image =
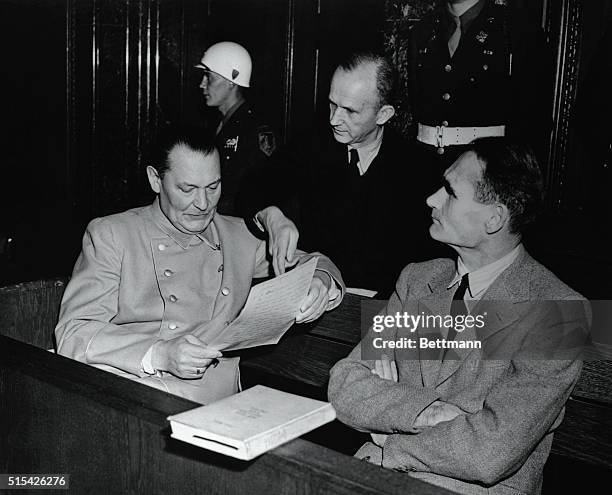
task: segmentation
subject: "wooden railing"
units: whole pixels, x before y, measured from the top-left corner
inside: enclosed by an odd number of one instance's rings
[[[148,387],[12,339],[0,336],[0,470],[4,473],[65,473],[70,475],[70,493],[139,494],[197,493],[254,494],[336,493],[341,494],[442,494],[447,492],[394,472],[386,471],[299,438],[247,463],[220,455],[171,439],[166,416],[195,407],[199,404]]]
[[[352,453],[364,439],[363,435],[335,422],[304,436],[316,444],[302,439],[291,442],[249,463],[229,459],[170,439],[166,417],[197,405],[188,401],[47,352],[53,345],[53,331],[64,286],[64,280],[50,280],[0,288],[0,349],[0,472],[64,472],[73,474],[71,484],[85,492],[190,493],[200,490],[212,493],[400,493],[444,493],[437,488],[419,482],[403,474],[386,471],[358,461],[338,452]],[[293,327],[279,344],[246,352],[241,363],[243,386],[259,383],[316,398],[325,398],[329,369],[349,352],[359,339],[360,329],[361,298],[349,295],[338,309],[326,315],[314,325]],[[558,488],[566,488],[579,479],[583,489],[586,483],[607,479],[612,473],[612,362],[600,360],[586,362],[579,382],[567,406],[565,419],[556,433],[545,479],[551,493]]]
[[[65,473],[70,475],[70,493],[139,494],[294,494],[396,494],[441,495],[449,492],[398,473],[387,471],[303,439],[294,440],[252,461],[245,462],[210,452],[170,438],[167,416],[198,406],[198,404],[49,352],[63,285],[62,279],[24,284],[0,289],[0,473]]]

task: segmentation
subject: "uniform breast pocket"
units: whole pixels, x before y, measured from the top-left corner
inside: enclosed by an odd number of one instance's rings
[[[510,56],[501,39],[498,42],[489,44],[483,47],[479,57],[479,67],[484,74],[502,75],[507,73]]]
[[[240,136],[233,136],[226,139],[223,146],[223,150],[227,153],[235,153],[237,150]]]

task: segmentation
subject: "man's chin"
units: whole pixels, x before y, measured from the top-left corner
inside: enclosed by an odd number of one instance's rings
[[[432,239],[442,242],[441,237],[440,226],[435,222],[433,222],[431,226],[429,228],[429,233]]]
[[[195,235],[204,232],[208,227],[212,221],[214,214],[200,220],[198,219],[192,219],[186,220],[183,224],[183,230],[187,233]]]
[[[333,131],[333,135],[336,141],[343,144],[348,144],[352,141],[348,133]]]

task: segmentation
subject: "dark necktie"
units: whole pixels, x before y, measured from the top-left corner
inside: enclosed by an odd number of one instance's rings
[[[466,292],[469,288],[469,274],[467,273],[462,276],[460,284],[454,294],[450,312],[453,317],[454,322],[456,315],[468,315],[468,310],[464,298]],[[457,333],[454,327],[449,329],[447,340],[454,340]]]
[[[456,27],[448,42],[449,53],[452,58],[459,44],[461,36],[461,20],[459,16],[454,16],[455,24],[456,22]]]
[[[349,164],[352,173],[357,173],[355,174],[360,175],[360,172],[358,166],[357,166],[359,162],[359,156],[357,150],[358,149],[353,148],[349,150],[350,157]]]

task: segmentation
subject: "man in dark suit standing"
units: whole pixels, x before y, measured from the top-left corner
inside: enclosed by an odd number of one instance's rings
[[[272,178],[260,189],[265,197],[274,199],[268,203],[253,202],[252,211],[262,210],[256,215],[273,238],[275,232],[264,224],[277,223],[283,218],[278,209],[262,208],[270,204],[282,205],[290,196],[298,197],[298,212],[292,216],[299,229],[300,246],[305,249],[311,246],[334,258],[348,287],[374,291],[380,299],[391,295],[397,274],[406,262],[432,258],[440,250],[427,235],[429,216],[424,200],[431,191],[427,174],[413,159],[413,146],[394,131],[389,122],[395,114],[394,97],[397,70],[384,55],[368,51],[351,53],[339,63],[332,77],[329,95],[329,128],[317,133],[313,139],[306,139],[288,153],[283,152],[275,157],[279,167],[266,176]],[[291,253],[287,243],[278,242],[281,251]],[[296,239],[288,234],[285,239]]]
[[[416,477],[459,493],[474,494],[540,493],[543,468],[551,448],[553,433],[563,419],[564,407],[581,371],[579,353],[589,326],[588,303],[524,251],[520,234],[539,210],[542,197],[542,177],[532,152],[503,138],[485,138],[474,142],[444,174],[443,186],[426,200],[431,209],[430,236],[456,250],[458,260],[440,259],[408,265],[400,275],[395,292],[382,313],[374,317],[372,329],[350,355],[332,368],[328,393],[340,420],[359,430],[371,433],[373,442],[365,443],[356,456],[384,467],[407,472]],[[423,317],[416,323],[409,315]]]
[[[420,167],[434,167],[439,175],[464,151],[465,145],[477,138],[491,136],[507,136],[529,144],[534,148],[541,163],[545,163],[550,123],[552,84],[551,71],[552,61],[546,45],[544,34],[538,22],[529,18],[524,11],[495,0],[449,0],[440,2],[438,7],[414,26],[409,43],[409,70],[411,107],[418,145]]]
[[[386,57],[369,51],[352,54],[339,64],[333,75],[329,95],[329,121],[332,132],[323,132],[311,147],[302,153],[300,212],[297,223],[300,228],[300,246],[317,246],[320,251],[334,257],[348,286],[374,290],[382,297],[390,295],[397,272],[408,261],[417,259],[425,249],[423,245],[428,239],[426,232],[427,213],[422,200],[431,192],[425,189],[412,161],[410,145],[388,125],[395,112],[393,97],[396,76],[394,68]]]

